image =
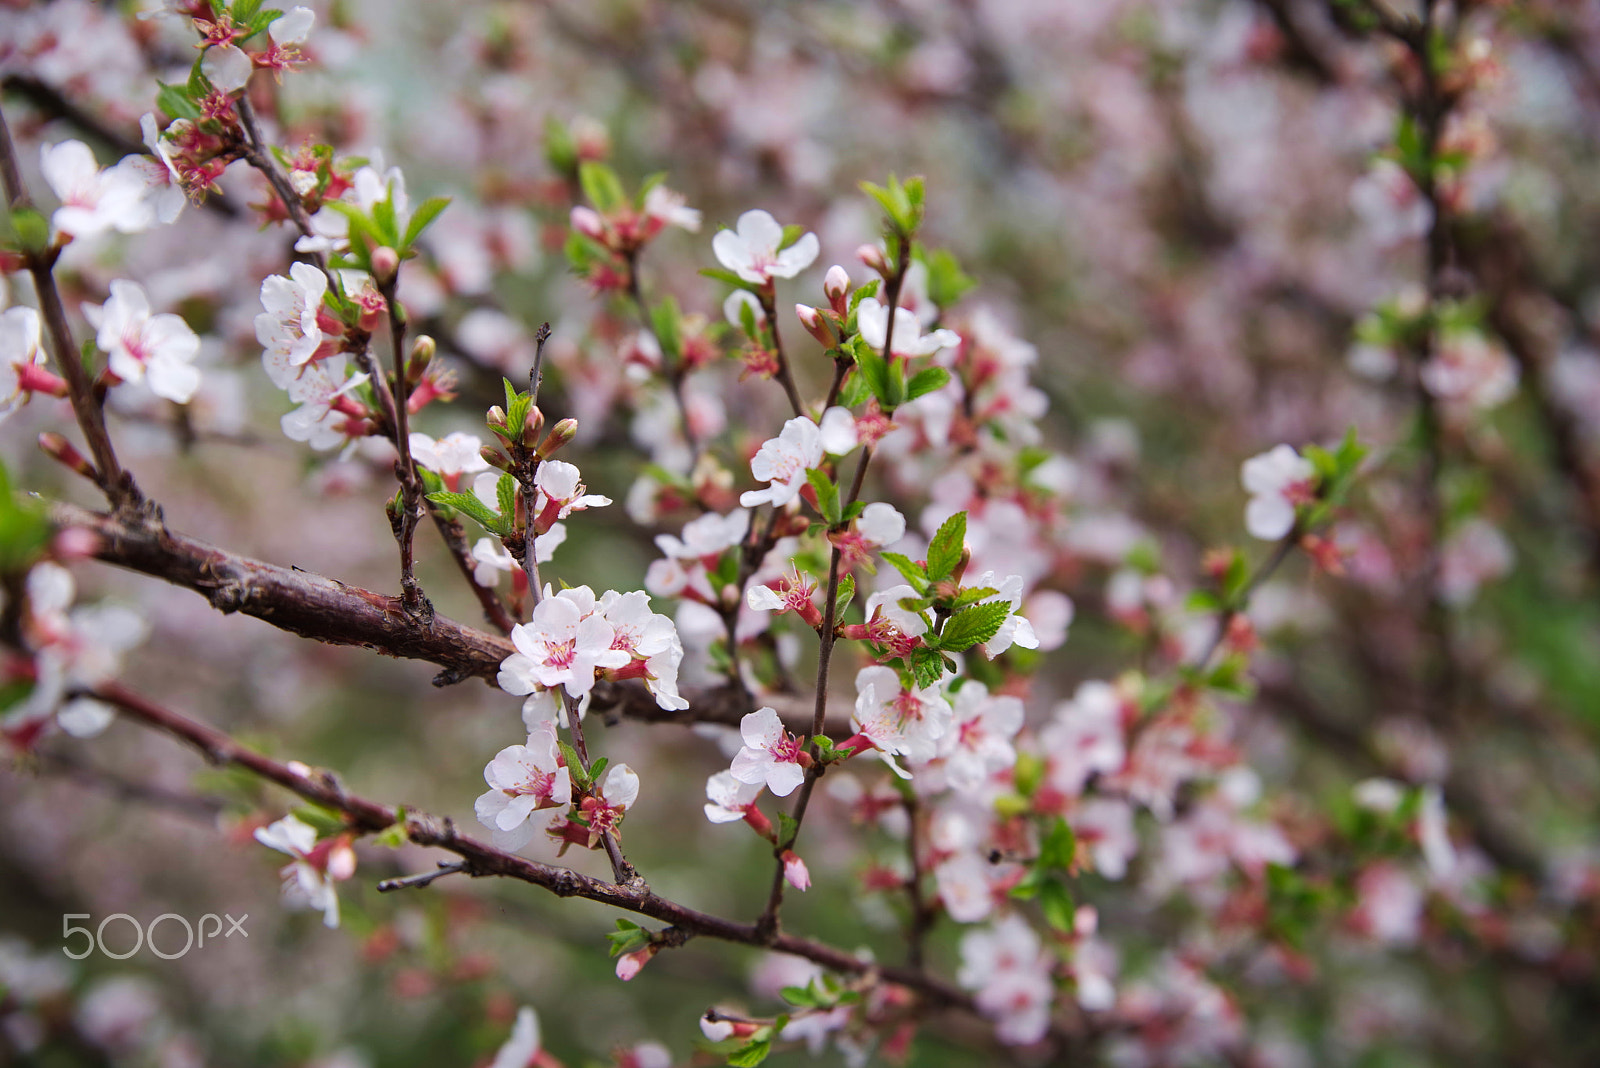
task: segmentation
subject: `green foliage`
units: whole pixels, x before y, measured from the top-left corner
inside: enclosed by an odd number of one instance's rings
[[[610,214],[628,203],[628,197],[616,173],[606,164],[593,161],[584,161],[579,165],[578,172],[581,187],[586,197],[598,212],[603,215]]]
[[[840,523],[841,511],[841,503],[839,487],[825,473],[817,469],[808,469],[806,473],[808,483],[815,492],[819,514],[832,526],[836,526]]]
[[[934,536],[929,545],[927,557],[927,574],[930,581],[936,583],[949,579],[963,556],[967,521],[967,513],[959,512],[947,519]]]
[[[650,932],[637,924],[625,919],[619,918],[615,920],[616,930],[606,934],[610,947],[610,956],[614,958],[641,949],[650,944]]]
[[[947,309],[955,304],[976,285],[976,281],[963,272],[953,254],[946,250],[923,251],[919,249],[916,258],[925,264],[927,271],[927,289],[930,301],[941,309]]]
[[[943,367],[928,367],[916,374],[910,381],[907,387],[907,401],[915,400],[924,395],[939,389],[948,383],[951,378],[950,373]]]
[[[939,648],[953,652],[960,652],[993,638],[1011,612],[1010,604],[1005,601],[995,601],[970,607],[951,616],[937,637]]]
[[[0,463],[0,573],[17,574],[26,571],[40,556],[48,544],[52,533],[52,527],[42,503],[16,494],[5,466]]]
[[[427,499],[437,504],[442,505],[467,515],[489,532],[503,537],[511,532],[509,522],[493,513],[475,494],[447,491],[427,494]]]
[[[862,182],[861,189],[875,200],[883,211],[886,235],[908,241],[914,237],[923,219],[925,190],[923,178],[916,176],[910,177],[903,182],[891,172],[886,186],[879,186],[870,182]]]

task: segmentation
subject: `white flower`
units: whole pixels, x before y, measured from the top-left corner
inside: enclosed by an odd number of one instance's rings
[[[201,71],[217,90],[223,93],[232,93],[244,88],[255,67],[250,55],[232,44],[214,46],[207,50],[201,65]]]
[[[23,305],[7,309],[0,317],[0,421],[30,399],[31,393],[21,387],[22,368],[32,365],[40,365],[45,361],[41,345],[40,317],[35,309]]]
[[[506,747],[485,767],[484,776],[491,789],[477,799],[475,811],[480,821],[492,831],[495,843],[500,849],[519,850],[532,839],[537,829],[528,820],[536,809],[566,807],[571,801],[571,783],[567,768],[559,765],[557,744],[553,723],[543,722],[528,735],[527,744]]]
[[[712,823],[724,823],[742,820],[763,789],[762,783],[748,783],[740,781],[729,771],[722,771],[708,778],[706,789],[707,802],[703,808],[707,817]]]
[[[1290,445],[1280,444],[1271,450],[1251,458],[1242,464],[1242,482],[1245,489],[1252,495],[1246,509],[1246,528],[1251,535],[1261,540],[1278,540],[1287,535],[1294,525],[1297,505],[1310,499],[1315,468]]]
[[[1511,545],[1502,532],[1486,520],[1476,517],[1465,522],[1447,538],[1441,549],[1436,585],[1440,599],[1452,606],[1461,607],[1472,601],[1483,583],[1500,578],[1510,571],[1514,562],[1514,553]]]
[[[615,629],[596,609],[595,597],[587,585],[553,594],[549,590],[534,611],[531,622],[514,626],[511,637],[518,651],[502,663],[497,680],[502,689],[516,696],[531,694],[535,688],[551,689],[563,685],[570,696],[586,698],[592,688],[597,670],[622,667],[632,659],[628,651],[612,648]]]
[[[854,416],[848,409],[840,406],[833,406],[824,412],[819,428],[819,436],[824,452],[830,455],[843,456],[855,448],[859,442]]]
[[[961,336],[948,329],[938,329],[924,336],[916,314],[904,307],[896,307],[894,320],[893,355],[904,358],[928,356],[961,344]],[[881,353],[885,344],[889,319],[887,306],[870,297],[860,301],[857,313],[858,330],[862,339]]]
[[[485,536],[474,544],[471,554],[474,561],[474,580],[481,586],[492,587],[498,584],[501,574],[521,571],[521,562],[515,559],[497,538]],[[536,536],[534,541],[536,560],[539,564],[548,563],[553,557],[554,552],[566,539],[566,527],[558,522],[545,534]]]
[[[980,1009],[996,1023],[996,1035],[1007,1044],[1028,1044],[1040,1040],[1048,1030],[1050,1009],[1055,993],[1049,958],[1042,954],[1038,937],[1022,918],[1013,913],[987,930],[972,930],[962,937],[960,948],[961,962],[957,982],[976,993],[975,999]]]
[[[123,381],[136,382],[148,377],[149,388],[158,396],[180,403],[188,403],[200,386],[200,372],[192,365],[200,349],[199,338],[179,316],[167,312],[151,316],[148,300],[141,286],[125,279],[110,282],[110,297],[103,305],[83,304],[83,313],[97,331],[97,345],[108,354],[109,369]]]
[[[1460,332],[1445,335],[1435,352],[1420,368],[1419,377],[1427,391],[1442,400],[1479,410],[1487,410],[1498,406],[1515,395],[1519,379],[1518,367],[1503,348],[1477,332]]]
[[[304,6],[296,6],[283,15],[268,24],[268,34],[275,43],[281,45],[302,43],[307,39],[315,24],[315,14],[311,9]]]
[[[951,729],[940,739],[939,754],[945,759],[946,777],[952,789],[962,792],[977,791],[993,774],[1014,767],[1016,754],[1011,742],[1024,722],[1024,706],[1019,698],[1001,695],[991,696],[983,684],[968,680],[953,697]]]
[[[354,202],[363,212],[370,213],[378,202],[389,199],[393,208],[397,225],[403,233],[409,218],[409,202],[403,175],[396,167],[381,172],[381,161],[356,170],[351,180]],[[347,248],[349,222],[346,216],[331,207],[324,206],[310,218],[312,235],[299,237],[295,244],[296,251],[304,252],[336,252]]]
[[[657,184],[646,195],[643,207],[645,215],[666,225],[674,225],[690,232],[699,232],[703,214],[698,210],[687,207],[684,195]]]
[[[437,440],[419,432],[412,432],[409,436],[410,451],[417,464],[433,471],[449,481],[462,475],[487,470],[489,466],[481,454],[483,443],[475,434],[456,432]]]
[[[318,848],[316,830],[292,814],[265,828],[258,828],[253,835],[259,843],[294,857],[294,861],[282,869],[284,898],[292,905],[322,910],[326,927],[335,928],[339,925],[339,906],[333,883],[348,878],[355,872],[356,858],[348,843],[340,842],[325,850]]]
[[[905,535],[906,519],[893,506],[882,502],[875,502],[867,505],[856,521],[856,531],[868,545],[877,548],[889,547],[899,541]]]
[[[497,1052],[489,1068],[529,1068],[541,1051],[541,1036],[538,1018],[531,1007],[524,1006],[519,1010],[510,1037]]]
[[[776,508],[784,507],[795,499],[806,482],[806,471],[822,463],[824,453],[819,427],[807,417],[802,416],[787,420],[779,436],[763,443],[751,462],[751,472],[757,480],[771,483],[767,490],[747,491],[741,495],[740,504],[748,508],[769,502]]]
[[[713,251],[723,266],[739,275],[741,279],[759,285],[769,285],[774,277],[792,278],[811,264],[819,254],[819,241],[814,233],[806,233],[787,249],[778,250],[783,238],[783,228],[767,211],[757,209],[743,213],[738,219],[736,231],[722,230],[713,237]]]
[[[744,745],[733,759],[730,772],[734,778],[744,783],[764,785],[776,796],[787,796],[804,781],[805,773],[800,761],[802,746],[799,739],[785,730],[775,710],[770,707],[765,707],[742,717],[740,728]]]
[[[654,543],[671,560],[698,560],[720,556],[722,552],[741,543],[749,529],[750,513],[742,507],[723,515],[708,513],[688,522],[684,527],[681,540],[671,535],[657,535]]]
[[[1110,683],[1090,679],[1079,686],[1072,701],[1058,705],[1053,721],[1039,733],[1040,744],[1049,760],[1049,781],[1056,790],[1070,798],[1080,795],[1089,777],[1096,772],[1109,774],[1120,770],[1126,758],[1121,696]]]
[[[939,741],[949,729],[952,713],[951,705],[932,687],[908,690],[902,687],[899,676],[890,668],[875,665],[861,669],[856,680],[858,695],[851,728],[870,740],[876,748],[888,755],[902,755],[913,765],[927,763],[937,755]]]
[[[280,427],[291,440],[306,442],[314,449],[323,450],[334,447],[346,439],[343,429],[348,417],[334,406],[340,397],[366,381],[368,376],[362,374],[346,379],[346,356],[340,354],[305,366],[298,377],[289,382],[288,391],[291,400],[301,405],[283,416]]]
[[[149,228],[153,221],[152,209],[145,199],[145,185],[134,171],[119,166],[101,171],[89,147],[77,139],[41,147],[41,172],[62,203],[51,217],[56,229],[77,238],[88,238],[112,229],[131,234]]]
[[[263,359],[269,377],[278,388],[284,388],[313,357],[325,338],[317,320],[327,288],[327,277],[320,271],[308,263],[297,262],[291,265],[289,277],[271,275],[263,281],[260,296],[264,311],[255,317],[256,340],[266,349]]]
[[[586,494],[579,469],[574,465],[563,461],[545,460],[539,465],[535,479],[537,487],[545,499],[539,510],[541,517],[547,509],[554,508],[557,513],[553,518],[566,519],[572,511],[608,505],[612,503],[609,497]]]

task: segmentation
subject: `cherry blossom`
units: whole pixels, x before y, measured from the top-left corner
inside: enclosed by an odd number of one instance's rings
[[[33,392],[55,377],[44,371],[45,356],[41,346],[40,317],[35,309],[19,305],[0,313],[0,422],[29,400]],[[53,392],[54,383],[47,383]]]
[[[1246,530],[1257,539],[1274,541],[1285,537],[1294,526],[1297,507],[1312,500],[1314,466],[1291,446],[1282,443],[1271,450],[1245,461],[1242,467],[1243,487],[1252,495],[1246,510]]]
[[[277,386],[283,388],[293,373],[289,369],[302,367],[316,355],[325,338],[319,322],[327,287],[327,277],[320,271],[308,263],[296,262],[290,266],[289,276],[271,275],[262,282],[260,298],[264,311],[255,318],[256,338],[265,350],[269,374]]]
[[[258,828],[253,835],[259,843],[295,858],[281,870],[285,900],[293,906],[320,909],[323,913],[325,927],[336,928],[339,924],[339,904],[333,883],[348,879],[355,873],[356,857],[344,835],[318,842],[316,830],[292,814],[264,828]]]
[[[945,762],[945,773],[950,788],[960,792],[976,791],[991,775],[1016,765],[1016,753],[1011,743],[1023,724],[1025,711],[1022,701],[1015,696],[991,695],[983,684],[968,680],[953,696],[951,729],[941,738],[938,752]]]
[[[1113,773],[1122,768],[1125,758],[1123,698],[1111,684],[1095,679],[1080,684],[1072,700],[1058,706],[1052,720],[1039,734],[1040,745],[1049,760],[1048,780],[1053,788],[1069,799],[1080,795],[1089,777],[1096,773]]]
[[[757,209],[745,212],[738,219],[736,229],[719,231],[713,238],[713,251],[722,265],[745,281],[760,286],[770,286],[774,278],[793,278],[815,260],[819,251],[819,243],[815,234],[807,232],[788,248],[780,250],[783,239],[783,227],[766,211]]]
[[[744,745],[734,758],[730,771],[734,778],[744,783],[765,785],[776,796],[789,796],[804,780],[803,747],[800,739],[786,731],[775,710],[769,706],[743,716],[740,729]]]
[[[485,768],[484,777],[491,789],[477,799],[475,810],[480,822],[491,829],[497,847],[509,850],[519,849],[532,839],[537,829],[528,822],[535,810],[547,808],[564,807],[571,802],[571,783],[567,768],[560,765],[553,723],[542,723],[528,735],[527,745],[506,746]]]
[[[518,1012],[510,1035],[507,1040],[498,1050],[488,1068],[531,1068],[539,1057],[542,1048],[540,1023],[535,1012],[531,1007],[524,1006]]]
[[[832,406],[825,411],[819,425],[819,438],[824,451],[828,455],[843,456],[852,451],[859,443],[854,417],[848,409],[840,406]]]
[[[996,588],[998,592],[977,602],[981,604],[1003,601],[1009,602],[1011,610],[994,636],[980,645],[984,654],[991,659],[1009,649],[1013,644],[1028,649],[1038,649],[1039,642],[1029,621],[1018,613],[1023,597],[1024,579],[1018,575],[1012,575],[1000,580],[994,571],[986,571],[969,585],[976,588]]]
[[[1501,531],[1485,519],[1475,517],[1465,522],[1450,534],[1441,548],[1436,584],[1439,596],[1445,603],[1459,607],[1471,603],[1484,583],[1499,579],[1511,571],[1515,558],[1511,544]]]
[[[698,232],[702,222],[702,212],[688,207],[684,195],[659,184],[652,187],[646,195],[643,206],[645,216],[663,225],[675,226],[689,232]]]
[[[475,542],[470,553],[474,563],[474,579],[479,585],[491,587],[497,585],[502,574],[510,573],[518,577],[518,582],[523,582],[521,562],[514,558],[499,539],[486,536]],[[566,540],[567,532],[563,524],[555,524],[549,531],[535,537],[534,543],[536,562],[540,564],[549,563],[553,558],[555,550]]]
[[[182,404],[192,399],[200,384],[200,372],[192,365],[200,349],[199,338],[178,315],[167,313],[151,315],[148,299],[142,287],[132,281],[116,280],[110,283],[110,298],[103,305],[85,304],[81,308],[92,326],[97,329],[97,345],[108,354],[109,370],[124,382],[137,382],[147,378],[150,389],[158,396]]]
[[[795,500],[806,483],[806,470],[817,467],[823,461],[824,451],[819,426],[808,417],[800,416],[787,421],[779,436],[765,441],[751,461],[751,473],[757,480],[771,483],[766,490],[744,492],[739,499],[742,507],[751,508],[767,502],[776,508],[785,507]]]
[[[679,560],[704,560],[720,556],[722,552],[741,543],[749,529],[750,512],[740,507],[726,514],[708,513],[690,521],[684,526],[681,539],[669,534],[656,535],[655,543],[668,558]]]
[[[504,691],[519,696],[530,694],[535,688],[552,689],[562,685],[570,696],[585,699],[593,687],[596,670],[624,667],[633,657],[625,650],[613,648],[615,629],[596,609],[596,598],[587,585],[554,593],[548,590],[535,608],[531,622],[514,626],[511,637],[518,651],[502,662],[497,681]]]
[[[618,827],[628,810],[636,802],[640,787],[639,777],[628,765],[620,763],[611,766],[601,784],[600,795],[584,798],[580,807],[588,825],[582,825],[567,821],[552,828],[552,832],[566,841],[585,844],[589,848],[596,848],[603,834],[619,835]]]
[[[950,728],[952,708],[934,687],[906,689],[893,669],[875,665],[861,669],[856,680],[858,695],[851,728],[887,756],[903,755],[913,766],[931,761],[937,754],[939,742]],[[891,761],[891,767],[904,777],[909,777]]]
[[[449,489],[458,489],[462,476],[486,470],[489,465],[481,454],[483,442],[477,435],[463,432],[456,432],[436,440],[421,432],[412,432],[409,436],[410,453],[416,463],[440,475]]]
[[[894,322],[893,355],[905,359],[934,355],[944,349],[960,346],[962,338],[953,331],[941,328],[924,335],[921,323],[914,312],[904,307],[896,306]],[[861,301],[857,309],[859,336],[881,354],[887,337],[889,317],[887,306],[870,297]]]
[[[930,625],[927,609],[913,610],[902,607],[901,602],[922,600],[914,588],[906,584],[898,584],[872,594],[868,597],[864,607],[868,620],[883,619],[900,634],[910,638],[916,638],[928,632]]]
[[[610,497],[587,494],[579,470],[575,465],[563,461],[545,460],[539,466],[536,476],[536,485],[543,497],[538,509],[541,524],[549,517],[549,521],[566,518],[574,511],[612,504]]]
[[[364,373],[347,378],[347,357],[339,354],[306,366],[298,377],[288,383],[287,391],[291,400],[301,405],[281,418],[281,428],[289,439],[308,443],[313,449],[324,450],[335,447],[352,435],[351,420],[364,414],[348,396],[368,380]]]
[[[63,204],[52,214],[52,223],[57,230],[76,238],[91,238],[112,229],[127,233],[135,233],[149,228],[154,221],[153,211],[146,199],[146,184],[135,170],[120,166],[100,170],[90,148],[81,141],[70,140],[41,148],[41,172]]]
[[[1519,379],[1518,367],[1504,348],[1477,331],[1454,331],[1443,334],[1436,351],[1422,366],[1419,373],[1423,387],[1440,400],[1469,409],[1482,411],[1498,407],[1515,395]]]
[[[1037,936],[1023,919],[1013,914],[1005,917],[990,928],[968,931],[960,942],[961,965],[956,978],[962,986],[974,991],[979,1008],[996,1023],[996,1036],[1008,1044],[1026,1045],[1042,1039],[1047,1031],[1054,990],[1048,956],[1043,953]]]
[[[757,799],[763,791],[765,780],[758,782],[744,782],[737,778],[729,771],[722,771],[708,778],[706,789],[707,801],[703,810],[711,823],[726,823],[749,819]]]

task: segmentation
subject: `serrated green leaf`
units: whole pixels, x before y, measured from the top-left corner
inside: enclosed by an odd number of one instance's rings
[[[427,227],[438,218],[451,203],[452,198],[444,196],[429,197],[420,204],[412,215],[398,250],[403,258],[410,252],[415,243]]]
[[[872,391],[864,375],[857,370],[850,370],[841,389],[837,402],[841,406],[851,409],[857,408],[872,397]]]
[[[926,569],[903,554],[884,551],[879,554],[882,559],[891,564],[908,582],[919,594],[926,590],[928,582]]]
[[[836,621],[842,620],[856,593],[856,583],[853,575],[847,574],[840,580],[836,604],[835,617]]]
[[[939,648],[953,652],[961,652],[993,638],[1012,611],[1009,602],[1001,600],[973,606],[952,615],[939,635]]]
[[[381,244],[394,249],[401,244],[395,207],[393,201],[393,187],[392,183],[386,188],[384,197],[372,204],[372,218],[374,227]]]
[[[258,12],[248,21],[249,35],[253,36],[269,29],[271,23],[282,17],[284,13],[281,9],[270,8]]]
[[[945,658],[936,650],[926,647],[918,647],[912,651],[910,665],[915,686],[920,689],[936,685],[943,676],[945,668]]]
[[[967,516],[966,512],[959,512],[947,519],[939,529],[930,543],[927,555],[927,574],[931,582],[940,582],[950,577],[959,563],[964,550]]]
[[[490,532],[502,536],[510,532],[506,523],[486,506],[475,494],[445,491],[426,495],[428,500],[453,508],[467,515]]]
[[[870,346],[860,341],[859,337],[852,340],[858,342],[855,346],[857,365],[871,393],[886,410],[892,410],[896,405],[894,385],[890,369],[883,357]]]
[[[349,223],[349,233],[352,255],[359,264],[365,264],[372,248],[389,243],[374,223],[374,219],[356,205],[342,201],[330,200],[323,205],[345,216]]]
[[[950,373],[943,367],[929,367],[917,373],[909,382],[906,392],[908,401],[913,401],[922,396],[941,388],[951,380]]]
[[[589,771],[589,776],[592,781],[599,781],[609,764],[609,757],[602,756],[593,762]]]
[[[786,986],[780,992],[781,997],[789,1004],[805,1008],[815,1008],[825,1004],[811,988],[809,984],[805,987],[795,986]]]
[[[670,296],[650,309],[650,315],[654,334],[664,354],[674,362],[680,357],[682,348],[680,329],[681,316],[675,300]]]
[[[998,594],[999,590],[993,587],[973,587],[962,589],[951,607],[957,609],[963,608]]]
[[[779,811],[777,817],[778,843],[792,843],[798,831],[799,824],[790,813]]]
[[[516,479],[509,473],[502,473],[496,484],[496,492],[500,515],[507,526],[514,529],[516,523],[516,514],[515,503],[517,488]]]

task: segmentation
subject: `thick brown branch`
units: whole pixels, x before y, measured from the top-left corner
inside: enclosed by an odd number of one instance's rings
[[[784,935],[769,941],[754,926],[703,913],[654,894],[640,883],[609,883],[578,872],[509,854],[456,832],[451,821],[404,809],[403,828],[407,838],[417,845],[440,847],[464,859],[466,871],[475,876],[504,876],[540,886],[561,897],[581,897],[654,918],[689,933],[749,945],[767,945],[779,952],[800,956],[844,975],[876,974],[883,979],[918,992],[929,1006],[978,1012],[971,997],[948,983],[906,968],[876,966],[838,948],[804,938]],[[95,691],[98,697],[120,708],[128,716],[192,744],[213,763],[233,765],[278,784],[305,799],[344,814],[354,832],[375,833],[397,824],[402,810],[348,793],[332,774],[318,770],[303,773],[237,743],[225,733],[149,701],[119,685],[113,683]]]

